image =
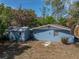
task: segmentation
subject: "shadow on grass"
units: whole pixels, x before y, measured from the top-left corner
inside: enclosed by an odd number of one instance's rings
[[[31,46],[28,46],[26,45],[22,47],[19,47],[21,46],[15,43],[11,43],[14,45],[10,46],[10,44],[8,45],[0,45],[0,59],[15,59],[16,54],[17,55],[21,55],[24,51],[25,50],[27,50],[31,48]]]

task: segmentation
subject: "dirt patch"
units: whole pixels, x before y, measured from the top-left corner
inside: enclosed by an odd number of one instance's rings
[[[79,59],[79,48],[77,43],[77,46],[73,44],[69,45],[65,45],[61,43],[52,43],[48,46],[44,46],[44,43],[46,42],[34,41],[29,41],[25,44],[29,45],[25,47],[19,49],[18,46],[14,45],[3,52],[8,51],[7,55],[8,53],[9,55],[7,56],[11,57],[8,59]],[[31,48],[28,48],[29,47]]]
[[[31,46],[32,46],[32,48],[27,50],[25,50],[25,52],[19,56],[16,56],[15,59],[79,59],[79,48],[72,44],[73,45],[64,45],[60,43],[52,43],[48,46],[46,47],[42,44],[45,42],[35,41],[31,41],[27,43]]]

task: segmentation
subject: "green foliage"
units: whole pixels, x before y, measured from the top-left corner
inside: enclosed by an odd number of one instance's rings
[[[45,14],[45,17],[37,19],[36,15],[34,10],[30,9],[25,9],[19,8],[18,10],[10,8],[11,7],[5,7],[4,4],[1,4],[0,7],[0,29],[4,29],[3,31],[0,31],[0,32],[4,32],[5,30],[6,28],[7,30],[8,25],[9,26],[11,25],[7,23],[11,23],[11,20],[13,22],[12,20],[15,20],[13,21],[19,24],[16,25],[19,26],[17,25],[23,26],[28,26],[33,27],[47,24],[53,24],[57,23],[55,18],[51,16],[46,16]],[[63,18],[60,19],[58,24],[65,25],[66,20]],[[57,1],[55,5],[58,3]]]
[[[71,6],[70,13],[69,13],[75,21],[77,23],[79,23],[79,1],[76,2]]]
[[[10,13],[11,9],[9,7],[5,7],[4,4],[0,4],[0,37],[2,37],[5,32],[5,31],[8,27],[8,22],[10,18],[11,12]]]
[[[71,28],[75,25],[78,24],[79,24],[79,1],[75,2],[70,6],[69,12],[68,12],[70,16],[69,17],[67,21],[67,26]]]
[[[40,25],[43,25],[44,23],[44,19],[37,19],[37,23]]]
[[[16,26],[30,26],[35,23],[36,23],[36,15],[34,10],[30,9],[22,9],[21,6],[18,10],[10,8],[11,7],[5,7],[4,4],[0,4],[0,18],[2,25],[4,21],[4,24],[8,24],[4,27],[7,27],[7,25],[10,26],[10,25],[14,25],[15,27],[15,22],[19,24],[16,24]],[[34,26],[35,26],[35,25],[34,24]],[[2,29],[2,28],[1,27],[1,29]]]
[[[49,24],[54,24],[56,22],[54,18],[50,16],[48,17],[46,17],[46,23]]]
[[[61,18],[63,14],[64,15],[65,12],[66,14],[66,10],[64,9],[65,5],[66,2],[67,4],[68,0],[45,0],[45,2],[47,5],[51,5],[53,10],[52,13],[54,14],[52,14],[57,20],[60,16]]]
[[[61,17],[59,20],[59,24],[65,26],[66,26],[66,22],[67,22],[65,18]]]
[[[36,16],[36,15],[34,11],[35,10],[29,9],[30,10],[24,9],[20,9],[18,10],[14,10],[16,11],[12,10],[13,12],[11,13],[13,14],[15,18],[12,18],[16,20],[19,26],[29,26],[32,22]]]
[[[66,26],[66,22],[67,22],[65,18],[61,17],[58,22],[55,20],[57,19],[55,19],[51,16],[47,16],[46,18],[42,18],[37,20],[37,23],[40,25],[53,24],[59,24],[65,26]]]
[[[35,27],[39,26],[38,22],[36,18],[34,18],[33,20],[32,18],[31,24],[30,22],[29,27]]]
[[[56,23],[55,19],[53,17],[49,16],[48,17],[39,19],[37,21],[39,25],[51,24],[52,24]]]

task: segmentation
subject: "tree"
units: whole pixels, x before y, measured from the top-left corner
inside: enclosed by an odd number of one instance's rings
[[[10,18],[11,13],[10,15],[11,11],[10,13],[11,9],[10,11],[9,7],[5,7],[4,4],[0,4],[0,39],[2,39],[2,37],[3,37],[5,32],[6,32],[7,27],[8,29],[8,22]]]
[[[59,24],[65,26],[66,26],[66,24],[67,20],[65,18],[61,17],[59,20]]]
[[[43,18],[47,17],[46,16],[46,8],[43,4],[42,10],[41,8]]]
[[[46,5],[46,3],[44,3],[44,0],[41,8],[41,13],[43,18],[45,18],[47,16],[51,15],[50,10],[51,12],[51,7]]]
[[[76,24],[79,24],[79,1],[78,1],[74,2],[74,3],[70,5],[69,12],[68,11],[69,16],[68,16],[66,25],[71,28],[75,27]]]
[[[30,10],[24,9],[21,9],[17,10],[13,10],[12,15],[13,13],[14,17],[13,20],[14,18],[17,22],[19,26],[31,26],[32,21],[35,19],[36,15],[34,11],[35,10],[29,9]]]
[[[48,17],[44,18],[37,19],[37,23],[40,25],[51,24],[52,24],[56,23],[55,19],[51,16],[46,16]]]
[[[75,20],[76,23],[79,23],[79,1],[76,2],[72,5],[70,9],[70,13],[68,13],[72,16],[73,20]]]
[[[45,2],[47,5],[51,5],[53,10],[52,13],[53,16],[57,19],[61,18],[66,12],[65,5],[66,2],[67,4],[68,0],[45,0]]]

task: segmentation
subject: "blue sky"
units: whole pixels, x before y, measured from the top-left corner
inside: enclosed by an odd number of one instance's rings
[[[41,16],[40,8],[41,8],[43,3],[42,0],[0,0],[0,3],[3,3],[7,6],[11,6],[13,8],[19,8],[20,5],[22,5],[22,8],[31,9],[35,10],[35,14],[36,12],[37,16]]]
[[[40,8],[42,7],[43,1],[44,0],[0,0],[0,3],[3,3],[7,6],[11,6],[13,8],[19,8],[20,5],[22,5],[22,8],[31,9],[35,10],[35,11],[37,15],[37,16],[41,16]],[[74,1],[76,0],[71,0]]]

